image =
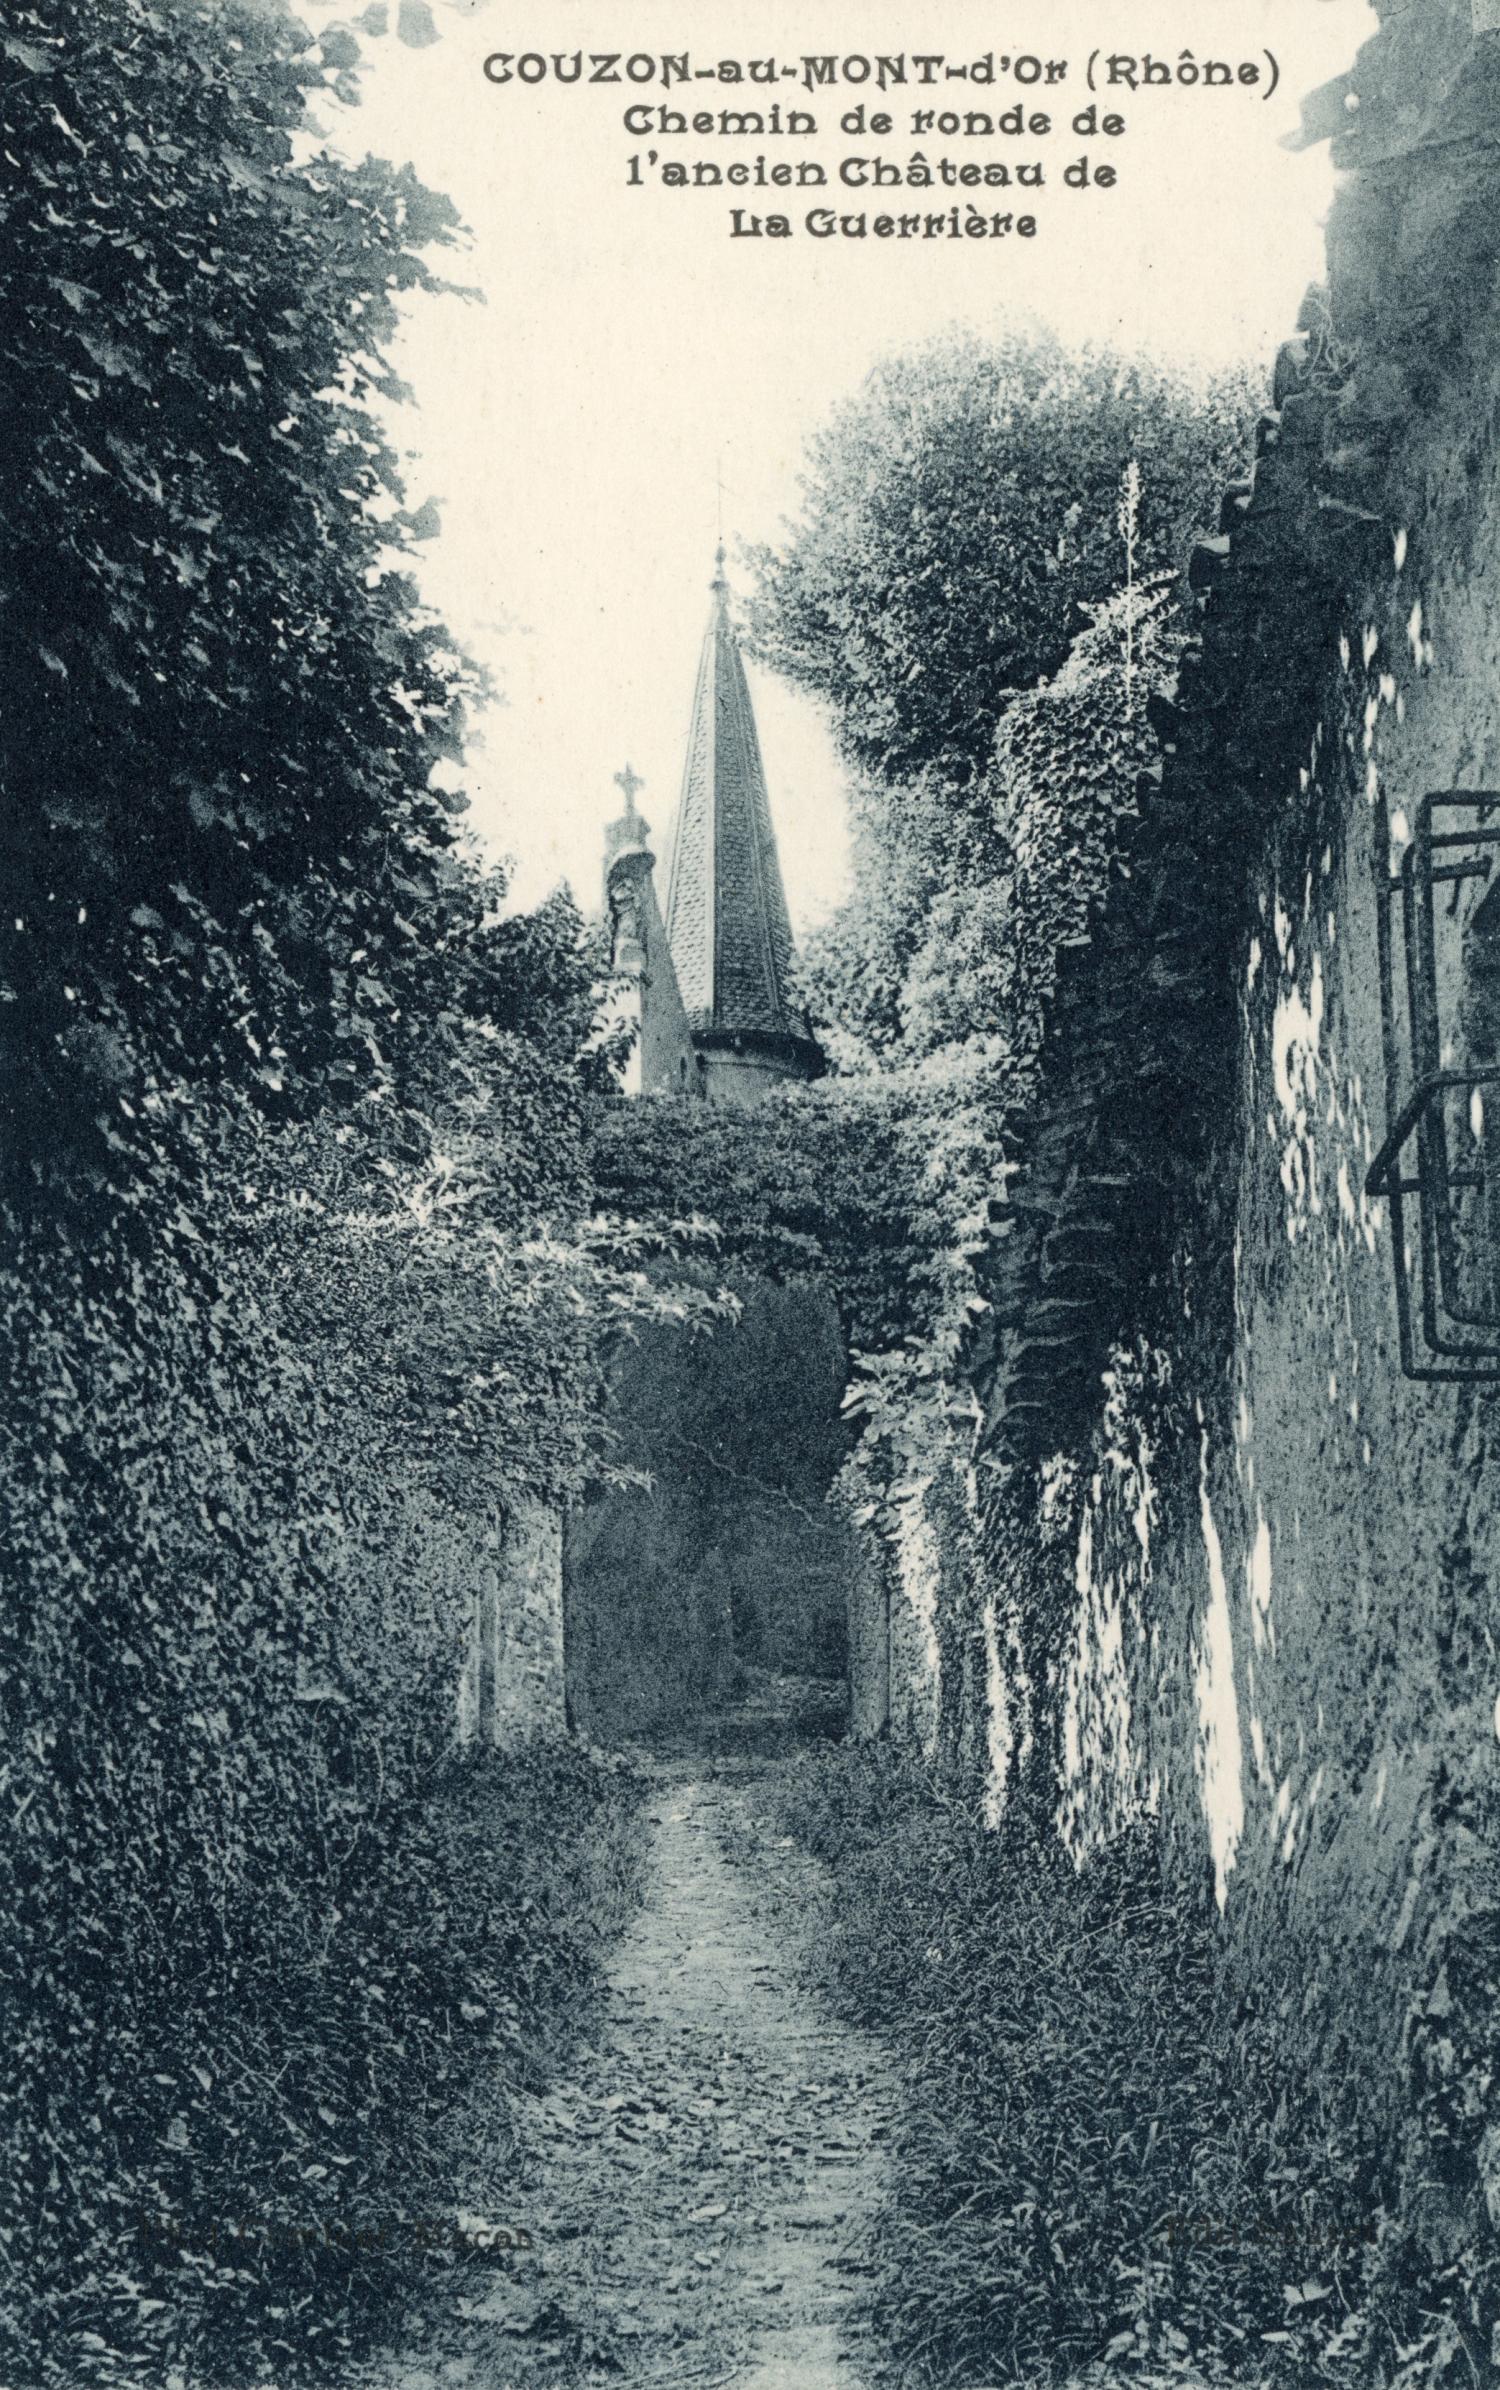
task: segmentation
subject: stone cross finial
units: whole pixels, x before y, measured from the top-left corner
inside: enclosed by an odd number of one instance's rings
[[[622,791],[625,798],[627,818],[636,818],[635,800],[638,793],[646,784],[643,779],[634,774],[632,767],[627,763],[624,771],[614,776],[615,783]]]

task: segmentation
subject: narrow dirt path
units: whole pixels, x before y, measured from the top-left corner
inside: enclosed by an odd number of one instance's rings
[[[535,2161],[507,2204],[506,2221],[524,2226],[535,2247],[477,2280],[469,2267],[404,2359],[381,2370],[380,2390],[551,2390],[606,2381],[629,2390],[865,2390],[852,2308],[858,2292],[863,2228],[883,2184],[882,2140],[892,2105],[886,2065],[875,2043],[827,2016],[802,1978],[816,1913],[816,1863],[776,1834],[761,1791],[770,1761],[723,1761],[706,1775],[690,1763],[658,1763],[647,1896],[610,1969],[598,2023],[568,2082],[534,2104],[525,2126]]]

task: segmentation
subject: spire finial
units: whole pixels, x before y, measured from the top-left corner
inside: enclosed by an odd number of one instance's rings
[[[711,587],[715,594],[721,613],[726,607],[728,586],[724,571],[726,556],[724,537],[724,500],[726,489],[722,472],[722,457],[716,460],[717,542],[715,553],[715,572]]]
[[[635,801],[636,795],[645,785],[644,780],[635,774],[628,761],[625,769],[614,776],[615,783],[624,793],[626,808],[626,820],[633,822],[638,819]]]

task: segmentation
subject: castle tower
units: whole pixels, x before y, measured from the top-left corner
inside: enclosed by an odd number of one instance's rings
[[[731,1695],[739,1662],[826,1676],[842,1664],[846,1582],[863,1557],[820,1523],[823,1500],[845,1453],[838,1401],[848,1373],[844,1337],[831,1293],[818,1282],[771,1283],[742,1255],[727,1254],[711,1265],[740,1295],[739,1319],[708,1340],[661,1320],[616,1343],[608,1364],[608,1417],[630,1452],[650,1469],[646,1487],[596,1486],[567,1520],[563,1573],[569,1723],[595,1741],[681,1722]],[[669,1139],[685,1132],[688,1107],[669,1102],[680,1090],[698,1100],[743,1107],[824,1067],[790,990],[791,933],[746,677],[728,617],[721,553],[694,701],[668,899],[672,935],[658,905],[649,827],[635,807],[640,781],[628,768],[616,778],[625,806],[606,831],[605,883],[616,1017],[636,1031],[623,1092],[665,1105],[660,1126]]]
[[[699,667],[668,886],[666,931],[703,1091],[712,1101],[749,1102],[778,1082],[817,1077],[824,1061],[791,991],[792,938],[757,733],[742,659],[729,618],[722,546],[717,552],[712,607]]]
[[[610,927],[612,968],[617,983],[616,1018],[636,1031],[623,1078],[626,1094],[698,1092],[700,1079],[655,888],[650,826],[636,809],[636,795],[644,784],[628,765],[615,779],[624,794],[625,810],[606,829],[605,900]]]

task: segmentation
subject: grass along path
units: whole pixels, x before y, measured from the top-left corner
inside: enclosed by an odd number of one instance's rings
[[[852,2320],[871,2213],[884,2185],[883,2141],[894,2099],[888,2068],[874,2038],[832,2018],[804,1985],[821,1869],[773,1824],[762,1790],[779,1757],[752,1755],[709,1762],[685,1757],[653,1764],[652,1840],[644,1902],[615,1952],[596,2022],[567,2082],[530,2103],[523,2130],[530,2154],[495,2215],[532,2236],[531,2252],[453,2270],[412,2330],[407,2353],[382,2365],[370,2390],[516,2390],[610,2382],[625,2389],[867,2390]]]

